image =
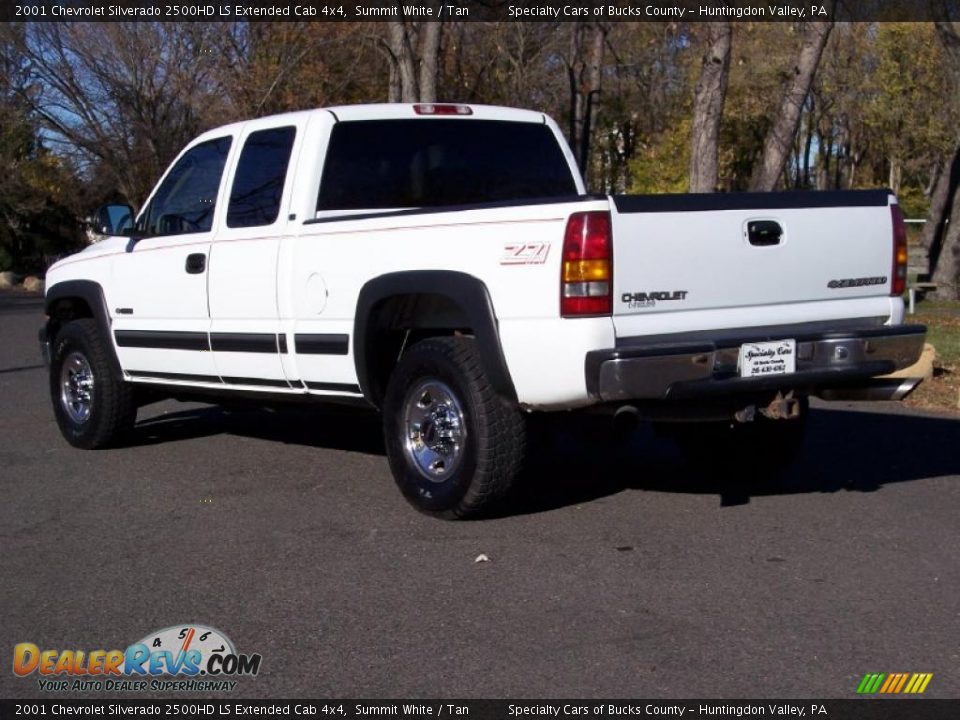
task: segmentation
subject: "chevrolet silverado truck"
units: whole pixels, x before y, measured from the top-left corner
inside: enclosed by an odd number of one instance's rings
[[[107,238],[53,265],[47,275],[46,324],[41,333],[56,420],[67,442],[82,449],[117,445],[134,424],[139,405],[158,397],[357,403],[381,412],[389,466],[404,497],[425,513],[454,519],[478,513],[507,494],[523,463],[528,414],[587,409],[674,425],[682,437],[719,433],[715,450],[744,447],[746,462],[787,462],[804,423],[808,398],[899,399],[917,382],[881,378],[917,361],[926,328],[903,324],[907,237],[897,200],[888,190],[743,194],[608,196],[587,194],[572,154],[556,124],[541,112],[462,104],[394,104],[335,107],[250,120],[205,132],[178,155],[140,210],[110,205],[95,216]]]

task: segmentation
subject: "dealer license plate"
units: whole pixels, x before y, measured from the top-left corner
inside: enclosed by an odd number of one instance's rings
[[[741,377],[756,377],[794,373],[796,369],[796,341],[791,339],[772,342],[754,343],[749,343],[741,345],[739,356],[739,372]]]

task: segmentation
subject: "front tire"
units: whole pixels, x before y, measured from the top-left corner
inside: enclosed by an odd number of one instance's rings
[[[84,449],[96,449],[114,445],[122,440],[134,424],[137,410],[132,386],[117,377],[109,357],[110,350],[100,334],[94,319],[85,318],[72,321],[63,326],[54,338],[50,372],[50,389],[54,412],[61,433],[72,446]]]
[[[473,338],[439,337],[418,342],[405,352],[390,377],[383,405],[384,430],[387,455],[394,478],[404,497],[415,507],[426,514],[449,519],[464,518],[487,510],[507,494],[521,468],[525,446],[524,422],[517,407],[497,394],[486,377]]]

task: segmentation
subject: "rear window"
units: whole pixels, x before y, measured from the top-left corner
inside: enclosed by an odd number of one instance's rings
[[[577,193],[573,177],[556,138],[547,125],[499,121],[437,119],[433,120],[388,120],[341,122],[334,126],[323,172],[317,206],[318,210],[379,209],[441,206],[572,195]]]

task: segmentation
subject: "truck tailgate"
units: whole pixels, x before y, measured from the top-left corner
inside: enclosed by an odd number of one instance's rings
[[[615,196],[612,208],[614,251],[614,323],[618,337],[659,333],[673,317],[684,330],[706,330],[730,327],[732,317],[742,324],[745,310],[758,309],[756,325],[776,323],[776,306],[791,306],[790,319],[813,322],[841,317],[862,317],[867,306],[872,314],[888,313],[893,248],[890,203],[894,201],[888,190],[863,191],[641,196]],[[807,304],[798,316],[796,303]]]

